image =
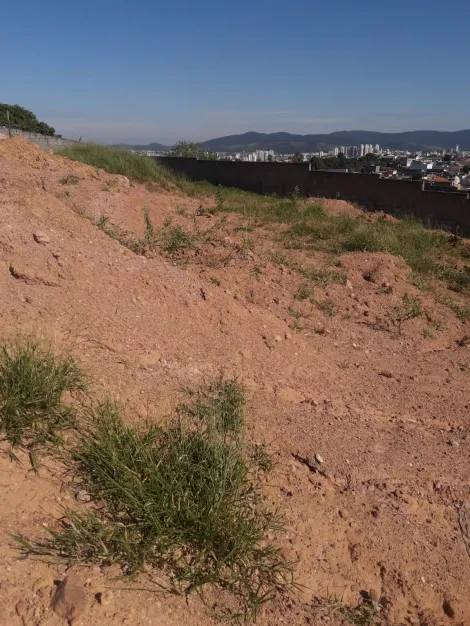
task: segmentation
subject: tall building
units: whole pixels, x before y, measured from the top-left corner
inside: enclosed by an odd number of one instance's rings
[[[364,144],[361,144],[360,147],[360,152],[359,156],[361,157],[364,157],[365,153],[365,148]]]
[[[338,156],[339,150],[336,146],[334,149],[334,155],[335,157]]]
[[[460,151],[459,146],[457,143],[455,150],[456,153],[459,153]]]
[[[376,144],[374,148],[374,152],[378,153],[380,152],[380,148],[379,144]]]
[[[347,148],[346,148],[343,146],[341,146],[340,151],[341,154],[347,154]]]

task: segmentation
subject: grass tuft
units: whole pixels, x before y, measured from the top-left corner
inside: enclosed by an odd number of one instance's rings
[[[264,447],[248,448],[243,442],[244,395],[236,380],[219,379],[191,393],[165,428],[149,423],[143,427],[127,424],[121,407],[109,400],[92,410],[77,434],[78,439],[71,450],[72,464],[78,483],[91,497],[91,507],[84,511],[67,510],[60,529],[51,531],[51,542],[32,550],[38,553],[54,553],[73,561],[94,561],[104,564],[118,563],[128,575],[135,575],[143,569],[156,568],[164,579],[163,588],[179,593],[201,592],[208,583],[230,596],[231,617],[255,614],[262,604],[273,597],[278,590],[291,584],[292,567],[274,546],[265,542],[267,533],[279,528],[278,516],[266,506],[260,487],[260,473],[270,470],[271,460]]]
[[[74,424],[76,411],[73,405],[65,402],[65,395],[70,392],[86,389],[86,378],[74,360],[69,356],[55,357],[49,347],[32,340],[19,340],[11,346],[2,346],[0,354],[0,430],[13,448],[24,448],[32,451],[40,447],[59,444],[61,440],[60,434],[64,429],[71,428]]]

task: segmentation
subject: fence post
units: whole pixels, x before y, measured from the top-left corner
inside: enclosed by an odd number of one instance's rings
[[[11,128],[10,113],[8,109],[6,112],[6,114],[7,120],[9,132],[9,136],[11,139]]]

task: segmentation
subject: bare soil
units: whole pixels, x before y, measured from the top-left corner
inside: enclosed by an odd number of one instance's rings
[[[20,138],[0,141],[0,338],[3,342],[18,333],[32,332],[48,338],[57,347],[69,346],[102,387],[130,405],[139,417],[164,417],[178,401],[180,387],[196,384],[221,372],[238,376],[248,392],[248,436],[255,441],[267,441],[276,452],[277,466],[266,488],[270,498],[285,512],[287,530],[274,538],[290,558],[297,561],[298,591],[263,607],[258,624],[343,624],[341,613],[328,608],[338,598],[355,607],[363,590],[382,600],[376,623],[391,625],[414,624],[424,626],[470,624],[470,555],[469,429],[470,328],[445,307],[410,283],[411,272],[402,259],[385,254],[345,254],[336,258],[295,250],[282,251],[295,264],[347,273],[348,283],[314,287],[315,303],[329,302],[327,309],[295,297],[304,280],[296,271],[273,261],[279,248],[279,227],[258,225],[250,233],[238,230],[248,222],[238,214],[197,215],[201,201],[176,191],[158,191],[43,151]],[[67,623],[49,608],[53,586],[37,584],[38,579],[64,580],[67,565],[21,557],[9,533],[41,538],[65,504],[74,504],[69,485],[52,458],[43,457],[39,475],[32,472],[25,456],[19,466],[6,454],[7,444],[0,444],[0,624],[53,626]],[[186,599],[127,589],[127,582],[112,580],[117,572],[86,565],[72,568],[83,580],[87,599],[86,610],[73,624],[194,626],[213,623],[197,596]],[[104,215],[124,230],[142,236],[144,205],[157,228],[180,224],[199,239],[194,249],[147,258],[135,254],[97,228],[93,221]],[[399,332],[393,314],[405,293],[419,297],[425,314],[404,322]],[[343,202],[327,201],[326,211],[355,213],[359,210]],[[79,177],[77,183],[63,182],[69,176]],[[147,587],[144,575],[135,587]],[[38,233],[45,235],[39,244],[32,235]]]

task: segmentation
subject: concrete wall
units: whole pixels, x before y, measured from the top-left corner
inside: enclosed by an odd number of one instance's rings
[[[44,149],[54,149],[66,147],[75,143],[77,143],[73,140],[62,138],[50,137],[36,133],[35,133],[13,129],[11,131],[11,136],[22,136],[33,143]],[[0,132],[8,137],[9,133],[8,127],[0,127]]]
[[[216,185],[230,186],[253,192],[267,194],[287,195],[298,187],[302,195],[314,197],[341,198],[358,203],[367,210],[381,210],[396,215],[414,215],[430,225],[470,236],[470,195],[460,192],[424,191],[422,182],[384,179],[372,174],[354,174],[326,171],[309,171],[309,164],[257,163],[217,161],[164,157],[155,157],[158,162],[193,181],[204,180]]]

